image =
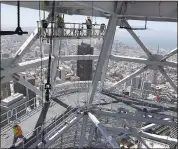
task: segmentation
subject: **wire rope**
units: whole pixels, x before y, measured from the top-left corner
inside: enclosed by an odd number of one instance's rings
[[[40,74],[41,72],[40,77],[41,77],[40,80],[41,78],[40,85],[42,89],[41,91],[42,93],[41,95],[42,99],[41,98],[42,102],[41,101],[42,105],[42,110],[44,107],[43,100],[43,73],[42,58],[43,58],[42,51],[42,39],[41,34],[43,31],[43,27],[41,31],[40,29],[40,34],[39,38],[40,42],[40,50],[41,56],[40,54],[41,58],[41,70]],[[41,3],[39,0],[39,21],[41,21],[41,6],[40,8]],[[42,128],[42,143],[43,141],[44,137],[43,139],[44,133],[44,127],[43,129],[44,125],[43,127],[44,123],[43,121]],[[44,115],[43,116],[44,118]]]

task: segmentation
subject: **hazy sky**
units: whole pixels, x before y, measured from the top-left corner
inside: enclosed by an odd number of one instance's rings
[[[177,23],[161,22],[147,22],[147,26],[148,30],[144,31],[136,31],[136,32],[139,36],[140,37],[146,38],[146,40],[156,40],[162,38],[163,42],[167,42],[166,41],[170,42],[171,47],[170,45],[168,48],[175,48],[175,47],[177,43]],[[12,6],[3,4],[1,4],[1,26],[2,28],[7,27],[11,27],[16,28],[17,24],[17,10],[16,6]],[[21,13],[21,26],[24,27],[33,27],[37,26],[37,22],[35,22],[39,20],[39,11],[37,10],[30,9],[26,8],[22,8],[20,9]],[[84,16],[69,15],[65,15],[65,22],[69,22],[80,23],[85,22],[86,17]],[[123,29],[121,30],[117,29],[116,36],[117,37],[122,37],[124,38],[129,37],[129,33],[125,30]],[[130,25],[134,27],[144,27],[145,22],[143,21],[129,21]],[[93,20],[94,24],[95,22],[99,24],[103,23],[107,24],[108,20],[104,18],[94,17],[93,16]],[[165,44],[167,43],[163,43],[161,44]],[[40,16],[43,17],[43,15]],[[171,41],[168,40],[173,40]]]

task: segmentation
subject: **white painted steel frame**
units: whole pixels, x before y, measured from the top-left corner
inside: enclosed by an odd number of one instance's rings
[[[102,134],[110,144],[113,148],[120,148],[118,144],[116,142],[108,133],[106,129],[98,120],[94,115],[89,112],[88,111],[88,115],[89,117],[95,125],[100,131]]]
[[[81,3],[74,2],[62,1],[60,3],[58,1],[56,7],[56,12],[61,13],[63,13],[73,15],[80,15],[91,16],[93,10],[94,14],[93,15],[97,17],[107,17],[111,14],[117,13],[115,14],[117,14],[119,18],[124,17],[127,19],[141,20],[145,20],[147,16],[147,20],[154,21],[169,21],[177,22],[178,15],[177,14],[177,2],[172,2],[160,1],[162,2],[152,1],[128,1],[126,5],[126,10],[124,16],[119,13],[115,11],[115,1],[102,2],[98,1],[94,1],[93,4],[90,2],[79,2]],[[34,1],[30,3],[26,2],[21,2],[20,6],[23,7],[30,8],[38,10],[39,8],[39,2]],[[4,1],[2,3],[10,5],[16,5],[16,2],[12,2]],[[46,8],[47,11],[51,11],[52,4],[50,3]],[[122,1],[118,2],[122,4]],[[93,9],[92,11],[92,7],[93,5]]]
[[[92,110],[92,112],[98,115],[103,115],[107,116],[114,117],[119,120],[121,120],[121,118],[124,119],[134,120],[143,122],[152,123],[160,125],[164,125],[177,127],[177,123],[173,122],[172,122],[169,120],[165,120],[154,118],[148,117],[150,116],[145,117],[138,115],[133,114],[129,113],[131,114],[115,113],[109,112],[98,110]],[[148,114],[146,115],[150,115],[152,114]],[[167,119],[167,116],[166,117]]]
[[[105,35],[102,47],[98,61],[94,77],[93,78],[92,85],[89,92],[90,98],[88,102],[90,105],[93,101],[93,99],[98,85],[98,81],[100,80],[103,68],[105,62],[105,58],[107,57],[109,51],[111,51],[112,45],[116,29],[117,21],[117,16],[115,15],[111,15],[110,20],[109,18],[107,30]]]

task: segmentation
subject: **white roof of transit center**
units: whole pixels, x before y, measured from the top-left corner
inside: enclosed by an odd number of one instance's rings
[[[158,21],[177,22],[178,18],[178,6],[177,1],[124,1],[126,2],[118,1],[95,1],[91,2],[87,1],[77,1],[79,2],[71,1],[56,1],[55,7],[56,7],[55,11],[59,13],[62,13],[72,15],[83,15],[88,16],[105,17],[109,17],[110,14],[116,14],[120,17],[125,17],[126,19],[133,20],[139,20]],[[38,10],[39,9],[39,2],[37,1],[26,2],[22,1],[24,2],[20,2],[20,6],[22,7],[34,9]],[[52,8],[52,1],[48,1],[45,7],[45,10],[50,11]],[[17,5],[17,2],[11,2],[6,1],[2,2],[2,3],[10,5]],[[43,9],[43,2],[41,2],[41,6],[40,8]]]

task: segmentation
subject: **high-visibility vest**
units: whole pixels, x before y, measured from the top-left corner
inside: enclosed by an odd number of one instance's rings
[[[22,131],[20,126],[16,126],[18,127],[14,127],[13,130],[15,136],[17,137],[21,135],[22,135]]]
[[[64,27],[64,19],[63,18],[59,18],[58,17],[57,22],[58,27]]]

